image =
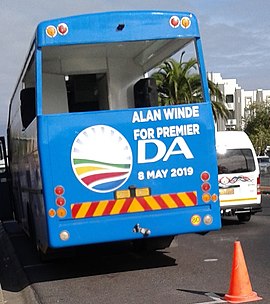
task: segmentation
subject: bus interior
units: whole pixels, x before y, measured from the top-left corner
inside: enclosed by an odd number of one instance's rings
[[[167,59],[173,56],[177,60],[185,52],[185,62],[191,58],[197,58],[194,38],[179,38],[175,39],[149,40],[145,41],[92,44],[42,47],[42,114],[49,114],[92,111],[114,109],[138,108],[158,105],[158,97],[156,83],[151,74],[158,69],[159,65]],[[34,96],[35,59],[32,58],[23,80],[23,88],[27,89],[28,100],[30,95]],[[31,117],[26,123],[25,127],[35,118]],[[34,101],[32,101],[32,109],[34,106]],[[31,111],[33,117],[35,111]],[[27,112],[29,113],[29,106]]]

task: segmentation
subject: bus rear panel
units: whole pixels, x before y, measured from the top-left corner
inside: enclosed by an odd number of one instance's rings
[[[214,124],[197,22],[195,16],[189,13],[141,11],[101,13],[44,21],[38,26],[37,33],[10,106],[9,129],[9,145],[12,152],[11,167],[18,205],[15,212],[27,232],[34,231],[38,245],[45,253],[47,249],[118,241],[148,239],[173,236],[184,233],[202,232],[219,229],[221,225],[217,178],[217,167],[214,136]],[[178,57],[182,54],[196,54],[204,99],[183,104],[160,106],[156,82],[151,76],[162,62],[172,56]]]
[[[62,115],[41,116],[37,121],[42,126],[39,131],[41,167],[43,174],[43,188],[46,201],[50,242],[53,247],[132,239],[146,236],[133,232],[137,225],[152,231],[149,236],[153,237],[216,229],[219,225],[219,221],[213,217],[213,212],[219,210],[216,182],[214,154],[210,155],[208,149],[211,144],[211,134],[207,129],[207,122],[210,118],[207,112],[207,104],[180,107],[154,108],[150,110],[127,110],[92,113],[81,113]],[[168,113],[180,113],[183,108],[195,111],[198,117],[164,120],[157,120]],[[137,117],[154,117],[156,112],[156,121],[140,122],[131,122]],[[65,231],[70,237],[64,243],[59,236]],[[197,147],[197,141],[205,143],[199,150]],[[212,222],[208,224],[207,219],[212,216]],[[42,147],[44,141],[46,146]]]

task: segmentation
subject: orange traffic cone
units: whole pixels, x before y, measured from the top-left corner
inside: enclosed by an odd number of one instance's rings
[[[225,300],[230,303],[242,303],[255,301],[263,299],[260,297],[258,297],[256,292],[252,291],[252,287],[250,281],[246,264],[240,241],[234,241],[234,253],[233,258],[231,278],[229,291],[224,297]]]

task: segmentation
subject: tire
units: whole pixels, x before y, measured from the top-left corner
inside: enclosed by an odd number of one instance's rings
[[[28,211],[28,218],[29,234],[30,240],[32,244],[34,250],[36,251],[38,258],[42,264],[43,263],[46,262],[50,260],[48,256],[42,252],[38,245],[36,234],[36,230],[35,227],[33,214],[29,206]]]
[[[251,214],[249,213],[239,213],[241,214],[237,214],[237,219],[238,217],[239,222],[246,222],[250,221],[251,217]]]

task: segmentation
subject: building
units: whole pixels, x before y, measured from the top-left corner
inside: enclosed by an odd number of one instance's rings
[[[239,130],[243,129],[243,122],[245,118],[248,114],[248,107],[252,104],[256,102],[270,102],[270,90],[265,90],[259,89],[252,91],[246,91],[239,86],[236,79],[223,79],[220,73],[208,72],[208,79],[217,84],[224,96],[226,105],[230,113],[229,118],[225,121],[220,119],[217,123],[217,130]]]

